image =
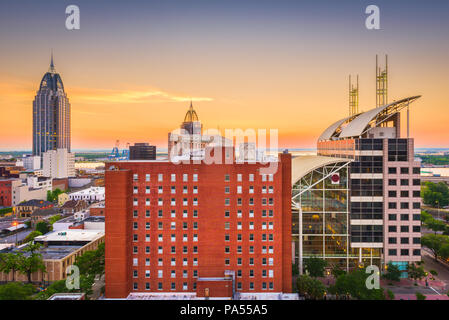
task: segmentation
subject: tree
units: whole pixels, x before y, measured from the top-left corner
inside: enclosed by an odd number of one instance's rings
[[[387,272],[388,273],[384,274],[384,278],[393,281],[400,281],[401,272],[399,269],[399,267],[391,262],[389,262],[387,266]]]
[[[91,276],[103,275],[105,271],[105,244],[101,242],[96,250],[87,251],[82,255],[76,258],[75,265],[78,266],[81,275]]]
[[[47,191],[47,201],[53,202],[57,201],[59,195],[63,193],[63,191],[58,188],[52,191]]]
[[[327,261],[323,259],[315,257],[311,257],[309,258],[304,260],[305,268],[305,269],[309,274],[310,276],[314,278],[319,277],[323,277],[324,275],[324,270],[327,265]]]
[[[432,215],[426,211],[425,210],[421,210],[421,220],[424,224],[425,223],[429,220],[433,220],[434,219]]]
[[[29,300],[34,291],[34,289],[32,285],[28,284],[24,284],[17,282],[9,282],[9,283],[2,285],[0,285],[0,300]]]
[[[416,296],[417,300],[425,300],[426,298],[426,296],[419,292],[416,292]]]
[[[435,270],[429,270],[429,271],[433,276],[437,276],[438,274],[439,273]]]
[[[24,242],[29,242],[33,240],[34,240],[35,237],[42,235],[43,234],[39,231],[35,230],[31,232],[24,240]]]
[[[57,293],[61,293],[70,292],[66,287],[66,281],[64,280],[60,280],[54,282],[43,291],[39,292],[36,296],[35,299],[40,300],[46,300],[52,295]]]
[[[337,265],[334,265],[331,271],[331,272],[335,279],[336,279],[341,275],[347,274],[346,273],[346,271],[342,269]]]
[[[430,219],[425,223],[428,228],[434,231],[435,234],[440,231],[445,231],[447,228],[447,226],[445,222],[434,219],[430,220]]]
[[[441,245],[439,252],[438,252],[440,256],[444,259],[449,259],[449,239],[447,243],[446,242]]]
[[[46,272],[46,268],[41,255],[38,251],[41,247],[41,244],[30,244],[22,250],[24,253],[24,257],[21,263],[19,268],[19,272],[27,276],[28,280],[28,283],[31,283],[31,275],[35,272],[39,271]]]
[[[62,218],[62,216],[58,214],[59,215],[55,215],[49,218],[49,220],[48,220],[51,225],[55,224],[54,223]]]
[[[409,263],[408,270],[408,274],[411,279],[415,280],[415,286],[417,283],[417,281],[425,277],[426,275],[426,273],[422,265],[418,266],[414,263]]]
[[[389,289],[387,290],[387,294],[390,300],[394,300],[395,298],[395,296],[393,292]]]
[[[40,234],[45,234],[52,230],[50,230],[50,225],[45,221],[40,221],[36,224],[36,228],[35,229],[40,232],[42,233]]]
[[[343,275],[340,275],[337,279],[335,285],[330,287],[330,292],[341,295],[349,295],[353,298],[361,300],[384,300],[385,298],[384,290],[382,288],[376,289],[368,289],[366,285],[366,279],[368,278],[369,274],[366,273],[365,269],[358,269]]]
[[[322,299],[326,290],[325,286],[318,279],[314,279],[307,275],[300,275],[297,280],[297,283],[298,293],[305,297],[309,299],[317,300],[318,299]]]
[[[438,260],[438,256],[440,253],[441,248],[445,245],[449,244],[449,236],[442,235],[438,234],[426,234],[421,237],[421,244],[426,247],[430,249],[432,251],[435,260]]]
[[[4,273],[9,274],[12,270],[12,281],[15,281],[15,274],[20,268],[21,264],[23,260],[23,256],[21,252],[17,252],[19,253],[0,253],[0,271]]]
[[[422,197],[425,204],[430,205],[434,207],[443,207],[449,205],[449,189],[447,185],[443,182],[436,183],[430,182],[424,182],[421,192]]]

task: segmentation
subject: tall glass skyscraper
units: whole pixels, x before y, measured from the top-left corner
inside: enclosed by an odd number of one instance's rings
[[[65,148],[70,153],[70,104],[64,89],[62,79],[55,69],[52,56],[49,71],[44,75],[41,81],[39,89],[33,102],[33,155],[40,155],[49,150],[55,150],[59,148]]]

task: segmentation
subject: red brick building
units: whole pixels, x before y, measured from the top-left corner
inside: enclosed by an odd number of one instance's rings
[[[18,180],[16,179],[0,179],[0,207],[11,207],[12,205],[12,200],[13,194],[12,185],[13,181]]]
[[[234,292],[291,292],[292,287],[291,204],[291,154],[280,154],[275,174],[261,174],[261,169],[269,165],[257,163],[207,164],[202,161],[198,164],[176,164],[166,161],[131,161],[106,163],[105,183],[106,187],[106,283],[105,294],[107,298],[125,298],[132,292],[196,292],[197,296],[231,297]]]

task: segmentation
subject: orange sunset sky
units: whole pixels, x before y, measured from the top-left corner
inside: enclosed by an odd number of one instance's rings
[[[103,1],[79,1],[81,16],[81,30],[65,30],[65,1],[48,1],[48,7],[28,0],[0,4],[0,108],[0,150],[32,150],[32,103],[42,77],[49,67],[51,48],[54,53],[56,70],[60,73],[71,105],[72,149],[112,149],[117,138],[123,147],[126,142],[149,142],[166,149],[167,133],[180,125],[191,100],[205,128],[228,128],[279,129],[279,147],[296,148],[314,148],[318,137],[325,128],[348,113],[348,74],[360,76],[360,108],[365,111],[375,107],[375,53],[383,65],[385,53],[389,55],[389,101],[415,95],[423,95],[411,107],[411,134],[417,147],[449,147],[449,46],[447,36],[449,13],[447,2],[437,2],[431,7],[411,3],[406,9],[397,2],[378,1],[381,11],[381,30],[367,30],[364,25],[366,1],[347,1],[338,6],[334,2],[320,1],[308,4],[287,1],[273,2],[207,2],[203,1],[158,3],[134,1],[119,4]]]

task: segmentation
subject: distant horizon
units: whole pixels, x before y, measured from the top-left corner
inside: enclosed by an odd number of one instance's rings
[[[112,148],[108,149],[99,149],[93,148],[91,149],[72,149],[71,152],[74,153],[90,152],[95,153],[110,153],[112,150]],[[285,148],[279,147],[281,148],[273,149],[267,148],[266,151],[274,151],[272,150],[282,151],[286,149],[289,151],[316,151],[318,148]],[[445,150],[449,150],[449,147],[415,147],[415,153],[418,151],[429,150],[427,151],[433,150],[437,150],[441,151]],[[0,154],[14,153],[18,153],[31,154],[33,150],[4,150],[0,149]],[[168,148],[157,148],[157,152],[168,152]],[[118,150],[123,150],[126,148],[120,149]]]

